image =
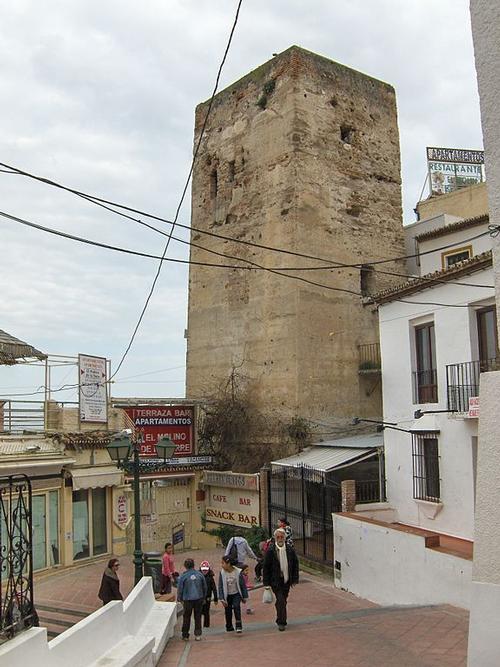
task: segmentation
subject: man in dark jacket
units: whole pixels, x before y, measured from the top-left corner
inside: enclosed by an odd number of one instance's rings
[[[177,600],[183,603],[183,612],[182,639],[186,641],[189,639],[189,633],[191,616],[194,612],[195,629],[194,630],[195,640],[201,640],[202,630],[202,607],[207,595],[207,587],[205,576],[199,571],[194,569],[194,563],[193,559],[189,558],[184,561],[184,566],[186,570],[179,578],[177,586]]]
[[[279,631],[285,631],[287,623],[287,599],[291,587],[299,582],[299,564],[297,556],[293,547],[286,543],[286,533],[284,529],[279,528],[273,532],[275,540],[269,547],[265,555],[263,567],[263,583],[266,588],[271,588],[275,596],[276,600],[275,605],[277,614],[276,621]]]

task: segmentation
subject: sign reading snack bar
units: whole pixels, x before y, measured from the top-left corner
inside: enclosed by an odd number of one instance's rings
[[[204,483],[207,487],[207,498],[206,517],[207,521],[244,527],[250,527],[254,525],[259,525],[259,476],[255,475],[213,471],[204,471]]]

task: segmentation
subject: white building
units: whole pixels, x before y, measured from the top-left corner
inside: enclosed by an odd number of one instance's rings
[[[471,591],[478,431],[477,399],[481,374],[496,369],[497,337],[494,281],[488,218],[484,215],[466,220],[442,218],[442,225],[437,227],[435,218],[406,227],[406,236],[416,242],[419,276],[373,297],[379,308],[384,421],[395,426],[384,430],[386,466],[387,504],[351,514],[335,517],[335,558],[337,562],[336,581],[341,587],[381,603],[449,603],[469,608]]]

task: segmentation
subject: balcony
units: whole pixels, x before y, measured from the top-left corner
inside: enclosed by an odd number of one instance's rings
[[[496,358],[486,360],[465,362],[446,366],[447,394],[447,404],[448,410],[455,412],[468,412],[469,408],[469,398],[479,396],[479,382],[481,373],[491,371],[498,370],[500,361]]]
[[[429,370],[421,371],[415,371],[412,373],[413,379],[413,404],[435,403],[439,402],[438,401],[437,371],[434,368]]]
[[[359,357],[359,361],[358,372],[361,374],[366,374],[381,373],[381,366],[380,347],[379,343],[372,343],[370,344],[358,345]]]

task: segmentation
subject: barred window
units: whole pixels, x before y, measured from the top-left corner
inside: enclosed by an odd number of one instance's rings
[[[435,433],[413,433],[412,438],[413,480],[413,498],[434,502],[440,501],[440,481],[438,440]]]

